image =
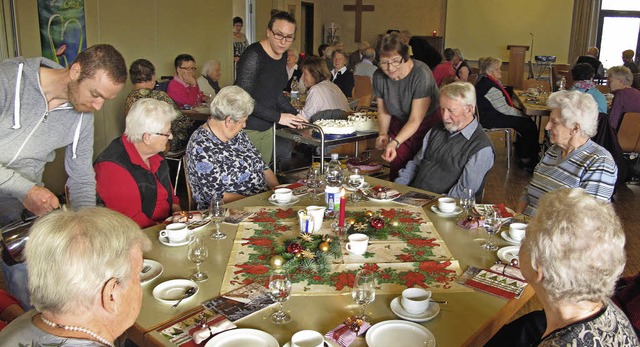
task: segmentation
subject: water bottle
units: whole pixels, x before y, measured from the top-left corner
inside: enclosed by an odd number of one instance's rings
[[[327,211],[335,211],[339,210],[340,204],[340,194],[344,176],[341,164],[338,160],[339,154],[333,153],[331,156],[331,160],[325,170],[325,180],[326,184],[325,191],[325,198],[327,206]]]
[[[294,76],[291,85],[291,90],[290,94],[291,102],[294,102],[298,100],[299,96],[299,88],[297,78],[297,76]]]
[[[565,90],[566,86],[566,80],[565,76],[561,76],[561,79],[557,82],[558,88],[559,91]]]

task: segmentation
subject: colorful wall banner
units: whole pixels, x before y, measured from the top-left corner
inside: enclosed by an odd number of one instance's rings
[[[43,56],[56,62],[65,67],[69,66],[80,52],[87,48],[86,35],[84,5],[84,0],[38,0],[38,7],[42,54]]]

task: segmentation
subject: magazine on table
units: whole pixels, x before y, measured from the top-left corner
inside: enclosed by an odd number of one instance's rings
[[[431,194],[423,193],[415,191],[410,191],[398,197],[393,201],[401,204],[419,207],[421,207],[434,201],[442,195],[438,194]]]
[[[267,288],[255,282],[239,288],[203,303],[206,308],[219,313],[226,317],[233,322],[237,321],[275,303],[275,302],[269,294]]]

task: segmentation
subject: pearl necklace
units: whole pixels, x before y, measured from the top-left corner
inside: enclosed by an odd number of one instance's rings
[[[60,328],[69,331],[77,331],[82,332],[90,336],[103,344],[111,347],[115,347],[114,344],[109,342],[105,339],[94,332],[88,329],[76,326],[68,325],[64,325],[52,322],[47,319],[41,314],[40,317],[43,322],[47,325],[56,328]]]

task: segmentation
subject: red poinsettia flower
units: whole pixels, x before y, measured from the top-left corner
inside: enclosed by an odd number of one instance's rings
[[[275,214],[275,217],[282,219],[291,218],[294,214],[294,213],[293,209],[281,210],[283,209],[278,209]]]
[[[379,270],[379,266],[375,263],[368,263],[363,265],[363,270],[367,270],[372,272],[376,272]]]
[[[388,280],[390,277],[391,276],[387,273],[383,273],[378,276],[382,279]]]
[[[437,243],[435,238],[430,238],[432,239],[411,239],[407,240],[407,244],[417,247],[423,248],[426,247],[438,247],[441,245]]]
[[[425,262],[421,262],[419,266],[420,271],[421,271],[434,274],[438,274],[455,273],[455,272],[456,271],[447,269],[447,267],[451,265],[451,261],[447,261],[439,263],[435,261],[429,261]]]
[[[396,215],[396,210],[394,209],[389,210],[381,209],[380,213],[382,217],[390,219],[394,218]]]
[[[252,245],[263,247],[271,247],[273,242],[272,240],[265,238],[244,238],[242,239],[248,241],[241,244],[243,245],[241,246]]]
[[[413,262],[414,260],[414,259],[413,255],[409,254],[401,254],[396,256],[401,262]]]
[[[241,264],[239,265],[235,265],[236,267],[240,269],[240,270],[234,272],[234,274],[245,273],[255,275],[259,275],[267,273],[269,270],[269,268],[263,265],[255,265]]]
[[[410,271],[405,275],[400,277],[401,280],[404,281],[404,285],[409,288],[414,286],[427,287],[425,283],[424,284],[425,280],[426,279],[424,275],[418,272]]]
[[[314,276],[313,277],[312,276],[313,280],[318,281],[322,280],[322,276],[316,276],[318,275]]]
[[[283,232],[290,231],[288,230],[292,227],[285,225],[276,225],[275,229],[279,232]]]
[[[267,216],[263,217],[260,217],[256,216],[253,220],[253,222],[258,223],[264,222],[269,223],[275,223],[276,220],[273,218]]]
[[[345,286],[348,287],[353,287],[355,279],[355,275],[352,273],[345,272],[338,274],[335,278],[335,284],[334,284],[337,291],[339,291],[343,290]]]
[[[422,222],[423,221],[419,218],[398,218],[399,223],[404,224],[421,224]]]

